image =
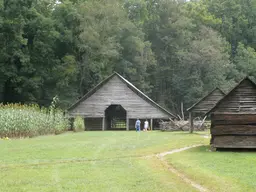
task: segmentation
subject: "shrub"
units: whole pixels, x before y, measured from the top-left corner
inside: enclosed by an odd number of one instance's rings
[[[58,134],[63,132],[67,130],[69,126],[68,120],[64,116],[61,110],[55,110],[53,115],[52,111],[46,108],[41,109],[36,105],[28,105],[12,104],[4,105],[0,104],[0,137],[32,137],[40,135],[51,134]]]
[[[74,123],[74,130],[75,132],[84,131],[85,130],[84,119],[83,118],[78,116],[78,117],[75,118]]]

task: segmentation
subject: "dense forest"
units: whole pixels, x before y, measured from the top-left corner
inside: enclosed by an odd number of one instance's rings
[[[252,79],[256,76],[256,0],[199,0],[195,1],[175,0],[46,0],[0,0],[0,102],[7,103],[19,102],[24,103],[37,103],[41,106],[49,106],[53,98],[57,95],[63,108],[68,106],[113,72],[117,71],[156,101],[173,111],[179,113],[181,101],[186,108],[217,86],[226,91],[233,87],[235,83],[248,74]]]

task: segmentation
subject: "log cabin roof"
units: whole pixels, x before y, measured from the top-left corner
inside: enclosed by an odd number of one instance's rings
[[[199,100],[189,108],[188,107],[187,111],[192,112],[200,112],[205,113],[212,109],[219,100],[225,96],[225,94],[222,90],[217,87],[217,88],[214,89],[202,98]]]
[[[117,77],[124,83],[135,93],[144,100],[160,110],[169,116],[176,118],[177,117],[170,112],[155,102],[145,94],[136,87],[130,82],[126,79],[116,72],[114,72],[114,73],[102,81],[91,90],[75,103],[70,107],[67,110],[69,111],[73,109],[77,106],[83,101],[90,97],[91,96],[104,85],[111,79],[116,76]]]
[[[221,99],[215,104],[213,108],[209,110],[206,114],[207,116],[210,113],[214,112],[221,104],[227,100],[228,100],[229,97],[233,97],[231,96],[237,93],[234,92],[240,87],[247,82],[249,83],[249,86],[252,86],[255,92],[255,95],[251,95],[256,98],[256,84],[247,76],[244,78],[232,89]],[[228,111],[223,111],[219,113],[222,114],[220,113],[226,114],[233,114],[237,113],[236,111],[232,111],[226,110]],[[245,111],[247,112],[238,112],[242,114],[248,114],[253,112]],[[254,111],[253,113],[255,113]]]

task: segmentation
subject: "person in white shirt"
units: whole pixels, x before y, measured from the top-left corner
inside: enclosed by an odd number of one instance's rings
[[[147,131],[149,126],[149,122],[146,120],[144,123],[144,131]]]

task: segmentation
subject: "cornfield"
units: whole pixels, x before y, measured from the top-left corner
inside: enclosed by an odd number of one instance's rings
[[[36,105],[28,105],[12,104],[4,105],[0,104],[0,137],[32,137],[40,135],[53,134],[59,134],[65,131],[69,128],[69,122],[64,116],[61,110],[50,110],[46,108],[41,109]]]

